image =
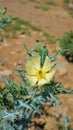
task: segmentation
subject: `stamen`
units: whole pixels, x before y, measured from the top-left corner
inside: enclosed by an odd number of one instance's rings
[[[40,79],[44,78],[46,74],[44,69],[42,68],[38,69],[36,72],[36,76]]]

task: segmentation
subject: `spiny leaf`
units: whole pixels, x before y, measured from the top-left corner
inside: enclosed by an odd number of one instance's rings
[[[23,43],[25,50],[26,48],[27,53],[29,56],[33,56],[34,55],[34,51],[30,51],[30,50],[25,43],[24,45]]]

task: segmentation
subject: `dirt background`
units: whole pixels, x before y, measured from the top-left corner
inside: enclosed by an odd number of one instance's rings
[[[73,7],[72,3],[69,5],[64,5],[63,0],[52,0],[52,1],[56,3],[56,6],[50,5],[49,4],[49,9],[45,11],[45,10],[40,9],[36,8],[36,6],[41,5],[49,1],[51,0],[49,0],[0,0],[0,7],[7,7],[7,14],[12,17],[14,17],[15,16],[31,22],[31,23],[40,28],[41,28],[50,34],[58,38],[61,38],[65,33],[66,32],[73,30],[73,19],[69,13],[69,9],[73,9],[72,7]],[[4,39],[4,41],[1,41],[0,39],[0,58],[2,61],[0,64],[0,74],[7,75],[10,79],[11,80],[15,79],[14,80],[18,81],[18,77],[14,69],[16,66],[23,67],[24,59],[26,54],[25,50],[23,46],[23,43],[25,43],[32,49],[36,40],[40,40],[40,42],[48,42],[46,37],[44,36],[43,36],[42,32],[32,31],[31,34],[31,36],[23,35],[19,35],[16,39],[14,38]],[[58,113],[58,117],[63,117],[70,116],[71,118],[71,126],[73,129],[73,95],[61,95],[59,96],[61,103],[54,107],[54,108],[45,105],[45,110],[47,114],[45,114],[41,117],[36,117],[36,119],[35,121],[37,127],[37,124],[41,124],[41,126],[43,126],[42,130],[58,130],[56,123],[59,123],[59,121],[56,116]],[[58,65],[55,77],[56,81],[62,82],[63,86],[68,89],[73,89],[73,64],[69,63],[63,56],[60,56],[57,60],[57,61],[59,65]],[[60,49],[59,42],[55,43],[57,44],[51,44],[53,43],[47,44],[47,48],[48,48],[51,54],[56,54],[56,52]],[[2,81],[0,79],[0,85],[2,86],[4,85]],[[39,129],[36,127],[37,128],[32,127],[34,128],[28,128],[34,130]],[[39,120],[37,121],[36,121],[37,119]]]

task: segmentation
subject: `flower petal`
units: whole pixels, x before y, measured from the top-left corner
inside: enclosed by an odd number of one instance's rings
[[[46,72],[50,70],[52,68],[52,64],[48,57],[49,56],[47,56],[44,63],[43,68]]]
[[[51,72],[47,73],[45,79],[46,77],[47,82],[50,83],[50,82],[54,76],[55,74],[56,69],[52,69]]]
[[[34,57],[30,57],[30,59],[26,62],[25,67],[27,73],[33,75],[35,74],[35,70],[38,68],[40,68],[40,57],[38,56],[32,56]]]
[[[30,76],[26,75],[26,76],[29,81],[31,86],[33,86],[37,83],[38,79],[36,76]]]
[[[34,66],[35,69],[40,68],[40,56],[39,55],[31,57],[31,59],[30,59],[33,65],[31,66]]]
[[[51,69],[53,70],[49,73],[46,73],[45,80],[44,78],[40,80],[39,79],[38,85],[43,85],[51,82],[52,78],[53,78],[55,73],[55,69]]]
[[[42,79],[38,81],[38,86],[39,86],[43,85],[47,83],[47,80],[43,78]]]
[[[33,66],[31,61],[28,61],[25,65],[25,69],[28,75],[35,75],[35,71],[34,66]]]

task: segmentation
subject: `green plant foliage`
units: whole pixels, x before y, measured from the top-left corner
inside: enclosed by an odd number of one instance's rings
[[[73,10],[69,10],[69,13],[73,19]]]
[[[10,17],[6,15],[7,9],[5,8],[4,10],[4,8],[0,10],[0,16],[1,14],[0,23],[0,31],[1,29],[0,33],[0,37],[3,38],[9,38],[10,37],[17,38],[17,36],[22,34],[23,35],[24,34],[30,36],[31,36],[31,31],[33,31],[42,32],[43,36],[45,36],[47,40],[48,41],[52,43],[56,43],[57,40],[59,40],[55,37],[51,35],[47,32],[46,31],[41,29],[41,28],[34,25],[30,22],[19,18],[10,18]],[[4,13],[5,14],[2,13],[3,11]]]
[[[50,6],[58,6],[56,5],[58,4],[53,1],[47,1],[46,4],[48,4]]]
[[[29,30],[29,22],[27,21],[21,20],[17,18],[14,18],[16,19],[7,25],[3,27],[3,32],[1,32],[1,36],[4,37],[9,37],[7,38],[12,37],[17,37],[17,34],[25,34],[30,36],[31,34]],[[8,30],[8,31],[7,32],[7,30]]]
[[[1,37],[7,37],[5,38],[13,37],[17,37],[18,34],[21,34],[19,35],[24,34],[30,36],[31,36],[31,31],[33,31],[33,30],[38,32],[42,32],[43,33],[43,37],[44,36],[53,43],[54,41],[55,43],[57,39],[54,39],[56,38],[52,36],[48,33],[43,30],[39,27],[36,26],[32,24],[28,21],[22,19],[16,18],[13,20],[5,26],[2,27],[3,31],[0,32]]]
[[[70,2],[70,0],[63,0],[64,4],[69,4]]]
[[[73,62],[73,31],[69,31],[71,32],[67,32],[65,35],[60,41],[61,48],[64,50],[66,50],[63,54],[69,62]]]
[[[49,11],[47,10],[52,9],[50,8],[58,5],[53,1],[48,1],[43,4],[40,4],[35,6],[36,9],[40,9],[44,11]]]
[[[72,5],[72,1],[70,0],[63,0],[63,2],[65,6],[66,7],[68,12],[73,19],[73,10],[70,6],[69,8],[69,4]]]
[[[11,18],[6,15],[7,9],[6,8],[2,8],[1,10],[0,8],[0,29],[2,29],[6,24],[11,23],[13,19],[14,19],[16,18]]]
[[[24,130],[28,130],[28,127],[31,123],[32,125],[32,116],[37,113],[38,114],[40,115],[43,114],[43,113],[40,108],[42,108],[40,107],[46,103],[50,104],[51,106],[55,106],[59,100],[60,99],[56,96],[59,94],[73,94],[73,90],[67,90],[60,84],[62,83],[55,82],[54,79],[52,80],[50,84],[46,84],[39,87],[38,85],[33,86],[35,87],[30,86],[29,82],[26,78],[26,71],[22,70],[21,70],[17,68],[16,70],[20,75],[22,79],[25,82],[18,84],[14,82],[9,82],[9,81],[6,76],[2,76],[2,78],[5,83],[5,87],[4,89],[0,89],[0,122],[1,126],[0,130]],[[24,46],[27,52],[27,53],[30,57],[37,53],[40,55],[41,59],[41,63],[43,66],[45,58],[47,55],[50,59],[52,63],[62,52],[58,52],[54,57],[50,56],[49,52],[46,47],[46,44],[41,45],[39,42],[36,42],[34,50],[30,50],[25,44]]]
[[[50,8],[46,5],[36,5],[35,8],[40,9],[44,11],[48,11],[49,9]]]

